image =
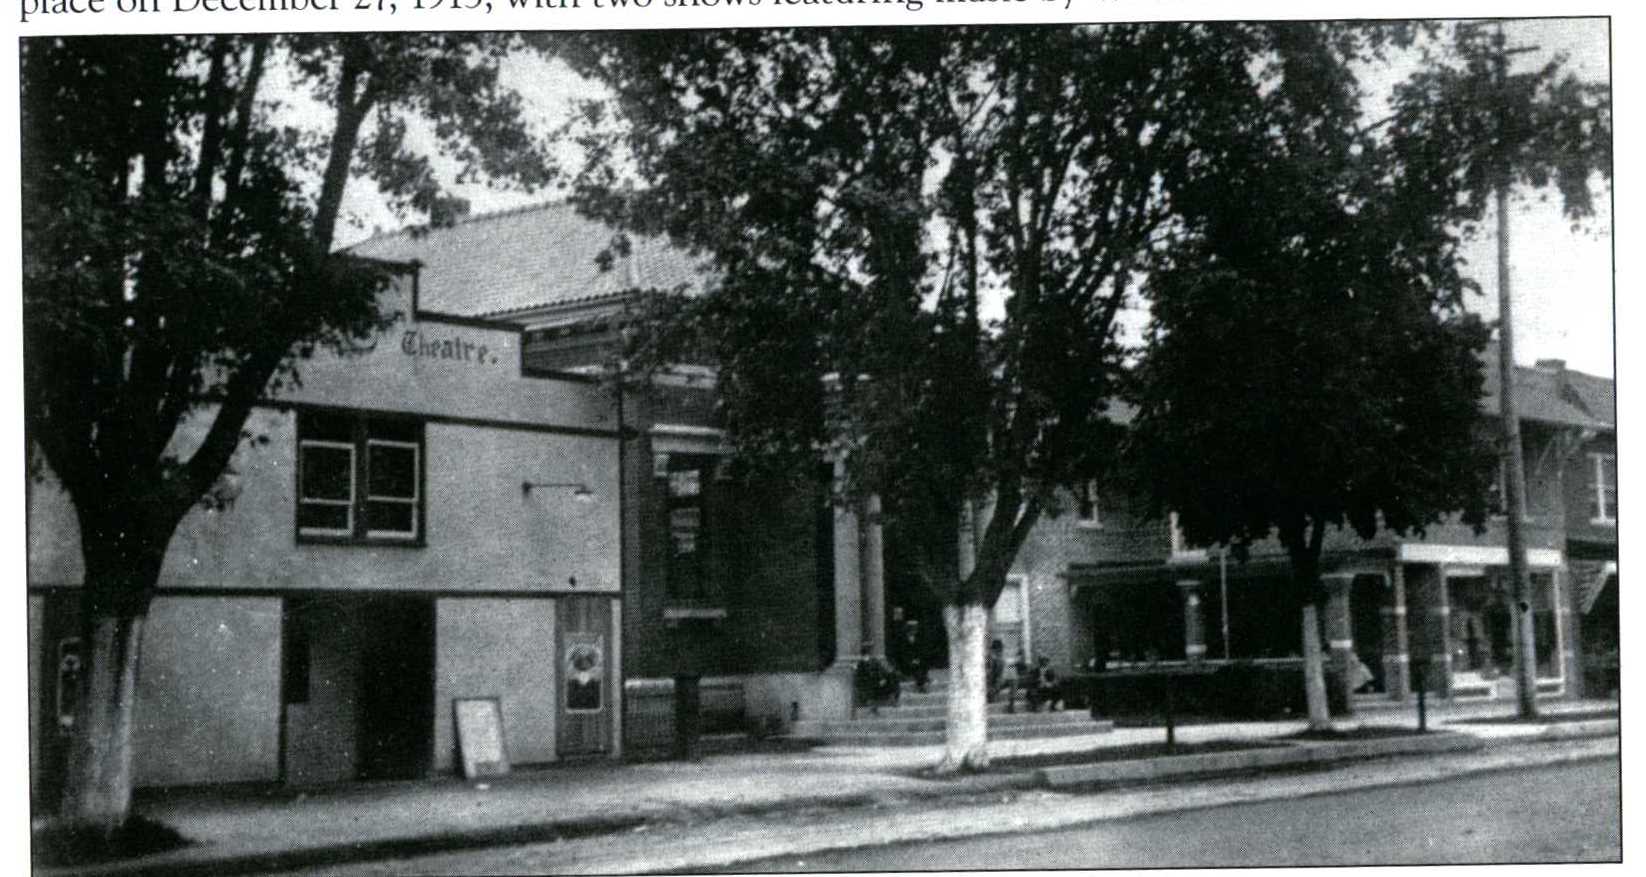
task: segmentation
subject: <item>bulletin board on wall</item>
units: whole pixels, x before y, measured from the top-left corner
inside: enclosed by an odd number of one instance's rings
[[[456,698],[453,703],[457,741],[464,778],[502,776],[511,770],[507,755],[500,698],[496,697]]]

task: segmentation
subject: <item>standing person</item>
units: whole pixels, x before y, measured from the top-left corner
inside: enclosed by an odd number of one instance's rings
[[[908,618],[902,623],[901,652],[904,673],[912,679],[918,692],[925,693],[929,684],[929,669],[920,647],[920,627],[917,619]]]

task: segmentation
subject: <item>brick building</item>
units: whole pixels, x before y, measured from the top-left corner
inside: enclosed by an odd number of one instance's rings
[[[1214,548],[1186,545],[1169,520],[1149,519],[1128,496],[1098,492],[1094,485],[1070,503],[1075,512],[1041,523],[1022,550],[995,616],[996,626],[1059,666],[1079,668],[1101,651],[1109,663],[1200,660],[1284,663],[1300,656],[1299,599],[1287,583],[1288,563],[1278,542],[1259,544],[1243,564]],[[1364,541],[1348,531],[1329,533],[1322,564],[1328,593],[1324,640],[1339,663],[1359,659],[1374,675],[1369,690],[1400,698],[1412,690],[1412,666],[1427,666],[1427,690],[1459,697],[1513,697],[1506,535],[1501,513],[1479,534],[1454,519],[1429,528],[1424,538],[1387,535]],[[1617,519],[1614,383],[1549,361],[1518,369],[1517,388],[1527,473],[1526,552],[1536,594],[1538,691],[1577,694],[1583,687],[1582,657],[1616,661]],[[1496,369],[1489,369],[1483,417],[1496,412]]]

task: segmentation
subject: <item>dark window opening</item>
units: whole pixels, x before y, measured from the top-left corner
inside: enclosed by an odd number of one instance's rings
[[[419,544],[423,542],[423,425],[420,421],[306,412],[299,416],[297,512],[298,537],[303,540]]]
[[[713,579],[714,571],[710,517],[712,509],[710,494],[714,477],[716,458],[708,456],[675,454],[670,456],[663,483],[668,534],[668,594],[673,599],[697,602],[709,600],[714,596]]]

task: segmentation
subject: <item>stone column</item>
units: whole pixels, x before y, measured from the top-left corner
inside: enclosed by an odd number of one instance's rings
[[[866,502],[861,562],[862,566],[864,643],[869,646],[871,655],[883,660],[887,658],[884,562],[883,555],[883,536],[881,520],[881,498],[877,495],[871,495]]]
[[[1195,579],[1184,579],[1176,581],[1183,598],[1185,649],[1185,658],[1191,662],[1198,662],[1204,659],[1206,648],[1203,621],[1203,612],[1200,594],[1201,582]]]
[[[1448,578],[1448,572],[1444,566],[1433,569],[1425,595],[1425,622],[1428,668],[1426,676],[1427,690],[1437,696],[1450,698],[1453,665]]]
[[[1383,653],[1385,688],[1390,699],[1403,701],[1408,698],[1411,688],[1410,663],[1410,636],[1407,624],[1408,616],[1404,565],[1397,561],[1392,564],[1390,577],[1392,606],[1383,608],[1383,621],[1384,643]]]
[[[1326,599],[1324,624],[1331,665],[1330,683],[1335,690],[1335,700],[1341,703],[1342,715],[1353,715],[1353,672],[1356,662],[1352,632],[1350,597],[1354,576],[1350,574],[1331,574],[1322,576],[1322,582],[1326,590]]]
[[[1551,570],[1551,589],[1550,599],[1555,615],[1561,670],[1564,681],[1564,695],[1571,697],[1582,697],[1586,694],[1583,687],[1582,666],[1579,657],[1579,632],[1577,628],[1578,616],[1575,611],[1577,588],[1567,575],[1565,566]]]
[[[850,503],[843,502],[839,491],[844,482],[845,461],[837,459],[834,464],[835,482],[833,529],[833,565],[836,643],[836,666],[852,666],[860,656],[863,630],[862,610],[860,533],[858,515]]]

